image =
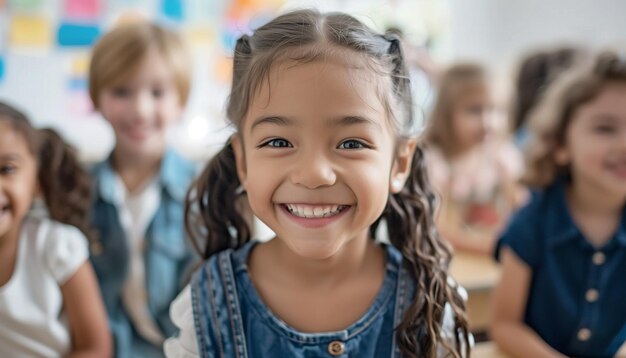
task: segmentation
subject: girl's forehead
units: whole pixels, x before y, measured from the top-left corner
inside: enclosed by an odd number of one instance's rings
[[[354,114],[380,118],[387,118],[384,102],[385,82],[381,76],[365,67],[351,65],[340,59],[329,58],[308,62],[292,61],[286,60],[272,67],[266,77],[261,83],[251,97],[250,104],[247,117],[263,114],[268,115],[286,115],[295,117],[320,116],[337,116]]]
[[[25,133],[14,125],[8,119],[0,117],[0,154],[5,154],[9,152],[22,154],[25,152],[31,153],[31,149]]]

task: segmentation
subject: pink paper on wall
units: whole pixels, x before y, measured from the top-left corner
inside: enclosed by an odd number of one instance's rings
[[[65,0],[65,14],[68,18],[77,19],[94,19],[99,17],[101,12],[101,4],[100,0]]]

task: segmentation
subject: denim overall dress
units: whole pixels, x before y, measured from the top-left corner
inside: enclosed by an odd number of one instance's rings
[[[251,241],[238,250],[225,250],[208,259],[193,277],[191,283],[193,314],[200,356],[208,358],[235,357],[239,358],[268,357],[402,357],[395,336],[394,328],[398,326],[415,292],[415,285],[408,272],[403,266],[401,253],[390,245],[384,245],[387,255],[386,272],[382,287],[368,310],[360,319],[345,330],[321,333],[302,333],[289,326],[275,316],[261,300],[252,283],[247,268],[247,261],[250,251],[259,242]]]

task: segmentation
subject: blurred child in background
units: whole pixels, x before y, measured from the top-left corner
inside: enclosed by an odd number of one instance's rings
[[[494,294],[491,336],[504,351],[520,357],[603,357],[626,356],[626,281],[623,276],[626,271],[626,61],[611,52],[599,56],[594,64],[585,66],[563,75],[551,86],[530,120],[531,139],[526,180],[532,187],[539,189],[528,204],[516,214],[502,238],[502,279]]]
[[[427,145],[427,161],[431,182],[441,197],[442,202],[437,219],[437,225],[443,237],[453,244],[454,248],[485,254],[491,254],[500,230],[506,223],[510,214],[522,199],[523,191],[517,182],[522,172],[522,159],[514,146],[509,142],[503,118],[497,114],[493,90],[486,72],[481,66],[467,63],[454,65],[443,74],[439,82],[438,94],[425,137]]]
[[[532,109],[541,98],[551,82],[555,80],[558,75],[578,61],[583,55],[583,51],[573,47],[562,47],[554,49],[536,52],[529,55],[523,59],[516,78],[514,95],[511,114],[515,142],[518,147],[523,150],[528,146],[528,137],[527,119]]]
[[[166,132],[171,125],[180,119],[189,93],[192,62],[178,35],[148,22],[122,25],[108,33],[96,44],[92,55],[89,78],[90,94],[95,107],[112,126],[116,141],[114,149],[108,158],[94,168],[95,188],[95,200],[93,208],[93,223],[100,235],[101,246],[92,252],[92,260],[98,277],[115,340],[116,357],[157,357],[162,355],[161,343],[176,331],[168,316],[169,305],[181,288],[183,278],[193,256],[184,234],[183,205],[186,190],[195,173],[195,167],[166,145]]]
[[[88,215],[91,189],[88,173],[82,169],[74,153],[54,131],[34,129],[23,114],[6,104],[0,103],[0,350],[2,357],[46,356],[93,357],[108,357],[111,351],[111,338],[107,328],[106,316],[93,270],[88,260]]]

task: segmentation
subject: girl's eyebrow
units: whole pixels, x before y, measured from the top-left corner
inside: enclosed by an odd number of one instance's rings
[[[0,161],[17,161],[21,159],[21,157],[19,154],[15,153],[10,153],[6,154],[0,154]]]
[[[332,127],[342,126],[361,125],[368,125],[373,126],[379,129],[382,129],[380,123],[370,118],[362,116],[347,116],[329,120]]]
[[[331,127],[345,126],[358,125],[368,125],[373,126],[379,129],[381,128],[381,125],[376,121],[367,117],[361,116],[355,115],[357,116],[348,116],[331,119],[328,121]],[[294,124],[294,122],[291,118],[276,116],[271,116],[269,117],[261,117],[256,119],[253,123],[251,127],[250,132],[256,127],[263,124],[273,124],[281,126],[289,126]]]
[[[251,133],[254,129],[254,128],[262,124],[273,124],[281,126],[288,126],[293,124],[293,120],[290,119],[285,117],[275,116],[271,116],[269,117],[261,117],[254,120],[251,127],[250,131]]]

